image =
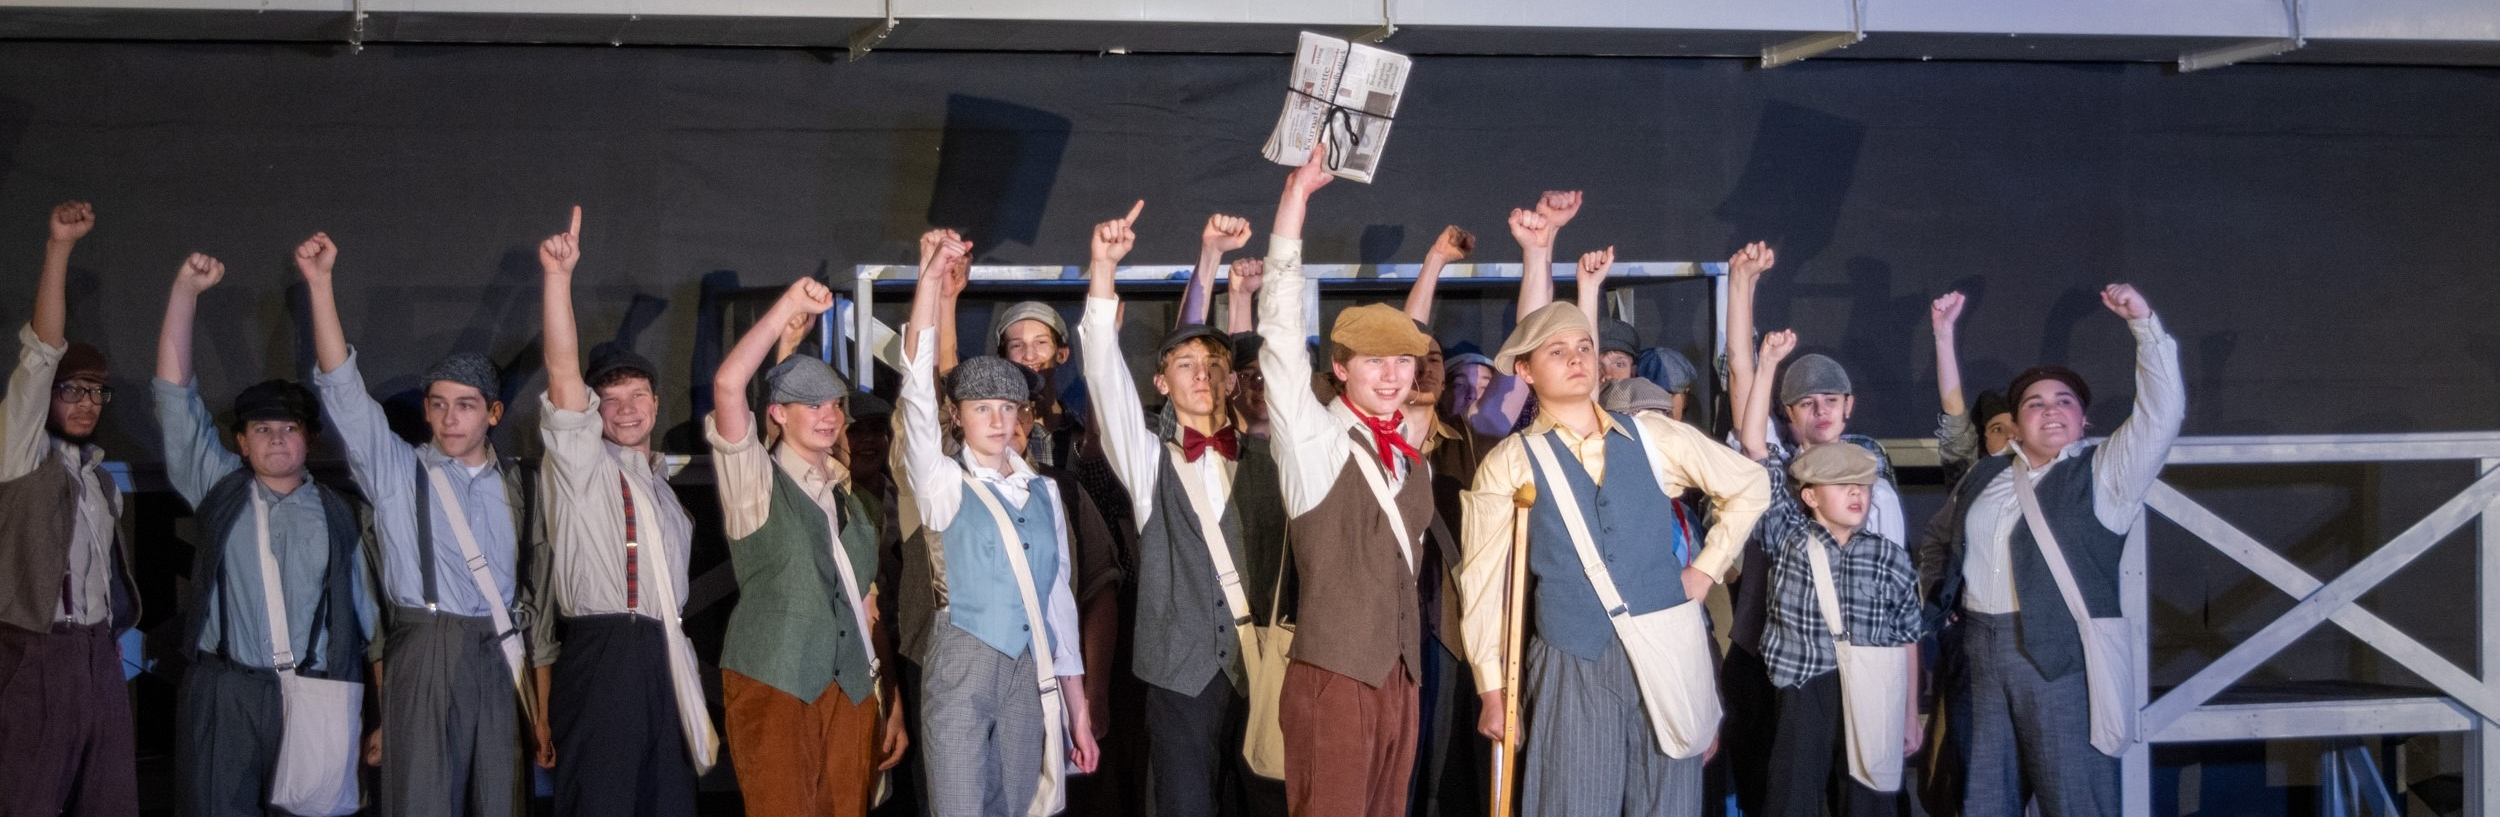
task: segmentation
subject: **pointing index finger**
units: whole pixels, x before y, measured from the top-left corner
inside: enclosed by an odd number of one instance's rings
[[[1142,212],[1144,201],[1140,199],[1133,204],[1131,211],[1122,219],[1123,223],[1132,223]]]
[[[582,208],[578,205],[574,205],[571,210],[571,220],[568,234],[578,237],[581,232],[582,216]]]

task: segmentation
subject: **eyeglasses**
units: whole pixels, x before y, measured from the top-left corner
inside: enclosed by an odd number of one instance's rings
[[[75,404],[90,401],[102,405],[110,403],[115,395],[111,386],[85,386],[72,382],[55,385],[53,391],[56,399]]]

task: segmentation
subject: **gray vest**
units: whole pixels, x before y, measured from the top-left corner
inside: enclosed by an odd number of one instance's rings
[[[2093,617],[2120,616],[2119,567],[2127,536],[2106,529],[2095,512],[2093,468],[2100,447],[2092,444],[2034,484],[2043,516],[2064,554]],[[2059,679],[2085,668],[2079,633],[2025,519],[2018,514],[2005,521],[2015,529],[2009,546],[2020,608],[2014,619],[2023,652],[2046,679]],[[1968,515],[1981,491],[2012,465],[2011,455],[1998,455],[1979,460],[1955,491],[1957,512],[1951,556],[1938,601],[1946,610],[1958,609],[1962,580],[1961,567],[1968,554]]]
[[[1137,559],[1137,600],[1133,671],[1144,682],[1185,695],[1198,695],[1220,669],[1237,690],[1246,690],[1234,619],[1219,584],[1197,514],[1183,486],[1169,447],[1160,449],[1153,513],[1141,531]],[[1242,435],[1231,496],[1218,523],[1242,583],[1253,621],[1268,621],[1271,595],[1281,564],[1285,515],[1277,469],[1264,441]]]

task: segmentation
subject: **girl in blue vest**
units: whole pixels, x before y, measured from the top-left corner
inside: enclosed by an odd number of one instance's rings
[[[934,327],[938,326],[939,286],[918,286],[905,338],[906,363],[896,418],[904,487],[936,553],[938,600],[928,625],[922,675],[922,744],[930,807],[939,817],[1040,817],[1058,811],[1064,802],[1063,771],[1092,772],[1097,753],[1087,712],[1064,506],[1054,486],[1010,450],[1030,387],[1022,369],[1002,358],[983,356],[964,361],[946,376],[950,415],[963,437],[960,454],[944,455],[936,390]],[[950,269],[970,248],[951,231],[936,230],[922,237],[922,270]]]

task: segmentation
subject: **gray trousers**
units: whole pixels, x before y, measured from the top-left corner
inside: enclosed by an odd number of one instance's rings
[[[1011,659],[941,617],[930,625],[929,656],[921,677],[921,730],[917,743],[926,774],[929,809],[935,817],[1022,817],[1037,791],[1046,735],[1032,650]]]
[[[394,624],[383,667],[383,760],[379,804],[385,817],[503,817],[519,813],[523,795],[517,691],[489,620],[398,607],[391,612]]]
[[[203,653],[184,674],[179,692],[175,758],[177,814],[183,817],[256,817],[284,813],[268,806],[267,786],[274,771],[283,733],[282,710],[278,681],[274,671],[242,667],[216,655]]]
[[[1959,691],[1968,703],[1970,756],[1963,813],[1972,817],[2020,817],[2027,797],[2036,797],[2044,817],[2117,817],[2121,812],[2120,761],[2103,754],[2090,743],[2089,698],[2084,671],[2076,671],[2056,680],[2046,679],[2022,652],[2014,615],[1986,615],[1964,611],[1962,628],[1966,686]]]
[[[1659,749],[1639,697],[1639,689],[1628,658],[1617,641],[1609,637],[1605,654],[1593,662],[1561,651],[1535,637],[1527,647],[1523,695],[1525,774],[1521,814],[1527,817],[1690,817],[1701,813],[1704,758],[1673,759]]]

